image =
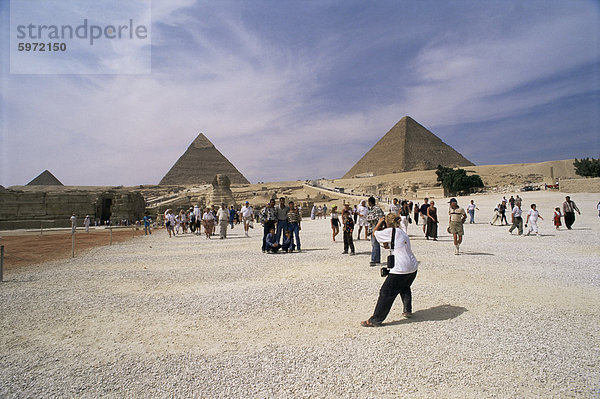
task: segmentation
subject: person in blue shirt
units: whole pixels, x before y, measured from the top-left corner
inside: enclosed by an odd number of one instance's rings
[[[271,227],[268,234],[267,235],[265,240],[266,242],[266,251],[269,253],[276,253],[280,250],[280,246],[276,237],[275,232],[275,228]]]
[[[231,229],[235,228],[234,227],[234,222],[236,218],[236,211],[233,206],[233,205],[230,206],[229,215],[229,221]]]
[[[151,226],[151,218],[146,214],[143,219],[144,227],[144,231],[145,235],[152,234],[151,231],[150,224]]]

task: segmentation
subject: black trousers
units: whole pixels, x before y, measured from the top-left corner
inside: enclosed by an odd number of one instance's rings
[[[271,228],[275,228],[275,221],[265,221],[264,225],[263,234],[262,247],[262,251],[266,251],[267,249],[266,238]]]
[[[571,229],[571,227],[573,224],[575,220],[575,213],[573,212],[564,212],[564,216],[565,226],[568,228],[566,229]]]
[[[344,230],[343,234],[344,248],[344,252],[348,252],[349,247],[351,251],[353,254],[355,251],[352,234],[351,232],[345,232]]]
[[[379,296],[373,315],[370,319],[371,322],[375,324],[379,324],[383,322],[388,315],[395,299],[399,293],[403,303],[403,312],[412,313],[412,301],[411,286],[417,274],[417,271],[409,274],[389,274],[381,287]]]

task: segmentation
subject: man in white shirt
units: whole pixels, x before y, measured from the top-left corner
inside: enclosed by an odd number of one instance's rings
[[[393,202],[389,207],[389,213],[399,214],[400,207],[399,202],[397,198],[395,198],[394,197]]]
[[[71,214],[73,215],[70,217],[72,232],[73,233],[75,233],[76,229],[76,218],[75,214]]]
[[[511,229],[510,227],[509,232],[511,235],[513,231],[516,227],[518,230],[518,235],[522,235],[523,233],[523,223],[521,205],[521,201],[516,201],[511,213],[512,223]]]
[[[367,320],[360,323],[364,327],[374,327],[381,326],[383,322],[389,313],[395,299],[400,294],[403,304],[403,311],[402,316],[408,318],[412,316],[412,300],[411,285],[415,278],[417,273],[418,265],[416,258],[411,249],[410,240],[408,236],[402,229],[396,227],[399,222],[399,217],[389,213],[386,217],[382,217],[374,229],[374,234],[378,242],[383,244],[387,249],[392,239],[392,233],[394,230],[394,246],[392,253],[394,256],[394,266],[390,270],[381,288],[378,300],[373,315]],[[385,219],[387,226],[392,226],[380,231],[379,229]]]
[[[254,212],[253,208],[250,206],[249,201],[246,201],[240,212],[241,212],[242,217],[244,226],[245,234],[246,237],[249,237],[249,230],[250,226],[253,222]]]

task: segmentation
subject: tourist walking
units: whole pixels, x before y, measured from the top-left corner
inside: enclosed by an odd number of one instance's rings
[[[301,252],[301,245],[300,241],[299,232],[301,229],[301,222],[302,218],[300,210],[296,207],[294,202],[290,200],[289,204],[288,221],[288,230],[290,234],[290,246],[289,251],[293,252],[296,248],[298,252]]]
[[[359,228],[357,236],[357,240],[360,240],[360,236],[361,232],[364,226],[365,235],[364,233],[364,239],[367,240],[368,230],[368,224],[367,219],[368,209],[366,205],[366,201],[364,200],[363,199],[357,209],[358,217],[358,224]]]
[[[322,212],[324,220],[325,219],[327,219],[327,209],[328,209],[325,203],[322,208]]]
[[[464,233],[464,223],[467,217],[465,211],[461,206],[460,208],[457,201],[455,198],[451,198],[449,202],[450,206],[449,215],[449,231],[453,236],[453,240],[455,248],[455,255],[460,255],[459,247],[462,242]]]
[[[193,211],[195,222],[195,233],[196,235],[200,235],[201,233],[202,219],[202,212],[199,206],[200,205],[195,205]]]
[[[515,200],[513,196],[511,194],[510,200],[509,198],[509,202],[511,209],[511,213],[515,205]]]
[[[522,235],[523,233],[523,221],[522,216],[521,203],[519,202],[515,202],[515,206],[513,208],[511,212],[511,218],[512,224],[509,230],[509,233],[512,234],[512,232],[516,227],[518,230],[518,235]]]
[[[333,242],[336,242],[335,237],[336,239],[337,234],[339,234],[339,215],[337,211],[337,206],[333,204],[331,211],[331,219],[330,223],[331,225]]]
[[[392,213],[398,215],[400,210],[400,206],[399,202],[397,198],[395,198],[394,197],[393,202],[389,207],[389,213]]]
[[[250,206],[249,201],[246,201],[240,212],[242,217],[245,235],[247,237],[249,237],[249,228],[253,227],[253,219],[254,211],[252,207]]]
[[[267,251],[267,247],[266,238],[270,231],[275,229],[275,225],[277,221],[277,217],[275,209],[275,200],[271,199],[267,205],[260,212],[260,222],[263,226],[263,230],[262,251],[265,252]]]
[[[418,226],[418,221],[419,217],[420,209],[419,203],[415,203],[413,209],[413,218],[416,226],[417,224]]]
[[[559,230],[560,226],[562,225],[561,220],[562,215],[559,207],[556,207],[554,212],[553,219],[553,223],[555,227],[556,230]]]
[[[220,232],[220,239],[225,239],[227,234],[227,230],[229,222],[229,212],[224,202],[223,204],[222,202],[221,206],[217,212],[217,219],[220,229],[219,234]]]
[[[202,217],[204,230],[205,230],[206,239],[211,239],[211,236],[213,232],[215,217],[214,213],[213,213],[211,208],[207,207]]]
[[[175,215],[171,209],[167,209],[165,213],[165,225],[169,234],[170,238],[175,236],[175,230],[174,232],[175,224],[175,219],[176,219]]]
[[[470,220],[469,224],[474,224],[475,222],[474,220],[475,210],[479,210],[474,203],[474,200],[471,200],[469,205],[467,207],[467,211],[469,214]]]
[[[84,219],[84,225],[86,233],[89,233],[90,221],[90,217],[91,216],[87,215],[86,216]]]
[[[350,212],[345,209],[342,214],[343,231],[343,235],[344,249],[343,254],[347,254],[350,249],[350,255],[355,255],[355,247],[353,241],[354,221]]]
[[[384,212],[375,204],[375,198],[371,196],[368,199],[368,210],[366,218],[368,223],[368,232],[371,236],[371,242],[372,248],[371,255],[370,266],[375,266],[380,263],[381,257],[380,245],[376,238],[376,234],[373,234],[377,227],[375,226],[382,225],[378,223],[380,219],[384,216]]]
[[[231,205],[229,211],[229,224],[231,229],[235,228],[234,227],[234,223],[237,219],[237,213],[233,205]]]
[[[428,220],[427,213],[427,208],[429,207],[428,198],[424,198],[424,202],[421,206],[420,209],[420,214],[421,218],[423,221],[423,226],[422,230],[424,235],[426,232],[426,221]]]
[[[410,209],[407,201],[404,199],[401,203],[399,210],[400,220],[400,227],[407,234],[408,234],[408,230],[407,232],[409,222],[411,221],[410,216]]]
[[[575,210],[579,215],[580,212],[576,205],[574,201],[571,201],[570,196],[566,196],[563,205],[563,213],[564,217],[565,225],[568,229],[572,229],[571,225],[572,226],[575,220]]]
[[[151,224],[152,220],[147,213],[146,215],[145,213],[143,220],[144,227],[144,231],[145,235],[151,235],[152,233],[151,228]]]
[[[525,227],[528,227],[528,230],[526,234],[529,235],[532,231],[537,235],[535,236],[540,236],[538,229],[537,222],[538,218],[542,220],[544,220],[543,218],[536,209],[536,205],[535,204],[531,204],[531,209],[528,211],[527,216],[525,223]],[[528,226],[529,223],[529,228]]]
[[[426,231],[426,235],[427,241],[430,237],[435,241],[437,241],[438,233],[438,222],[439,224],[437,213],[437,209],[435,206],[435,201],[432,200],[427,210]]]
[[[505,223],[505,225],[508,225],[507,217],[506,216],[507,205],[506,199],[503,199],[500,205],[499,206],[499,212],[501,217],[500,224]]]
[[[311,210],[311,220],[315,220],[317,212],[317,208],[316,204],[314,204]]]
[[[386,244],[394,242],[390,247],[394,260],[393,267],[391,268],[380,290],[378,299],[372,316],[367,320],[360,323],[364,327],[380,327],[388,315],[397,296],[400,295],[403,303],[403,311],[402,316],[409,319],[412,315],[412,299],[411,286],[416,277],[417,273],[418,263],[415,256],[412,251],[409,237],[400,229],[396,227],[396,223],[391,218],[387,218],[387,228],[381,231],[374,232],[377,241]],[[384,218],[382,217],[374,228],[375,231],[383,224]]]

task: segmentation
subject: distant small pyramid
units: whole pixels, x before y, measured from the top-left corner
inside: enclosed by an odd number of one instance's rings
[[[342,178],[350,178],[362,174],[380,175],[410,171],[435,169],[439,164],[446,167],[469,166],[475,165],[409,116],[405,116],[376,143]]]
[[[27,186],[36,185],[54,185],[63,186],[63,185],[52,173],[47,170],[43,172],[27,184]]]
[[[222,174],[227,175],[232,183],[245,184],[249,184],[249,182],[235,167],[226,157],[222,155],[210,141],[201,132],[183,154],[176,162],[160,182],[159,185],[178,185],[201,184],[210,184],[213,180],[216,174]]]

